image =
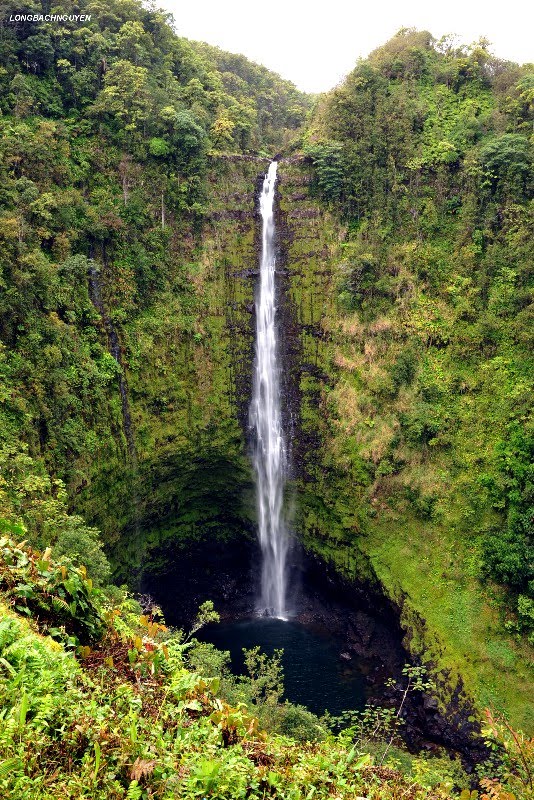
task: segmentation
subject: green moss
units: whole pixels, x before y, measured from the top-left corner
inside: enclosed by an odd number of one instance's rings
[[[453,529],[422,521],[390,518],[371,525],[364,546],[378,578],[390,596],[399,600],[404,598],[403,621],[411,636],[410,648],[426,661],[433,663],[438,672],[453,686],[461,678],[468,696],[475,698],[480,708],[489,706],[508,714],[513,723],[527,731],[534,725],[530,697],[532,675],[529,665],[528,648],[513,640],[500,625],[498,613],[488,594],[476,579],[469,575],[470,545],[459,540]],[[424,631],[416,619],[410,619],[410,609],[425,621]]]
[[[441,274],[434,288],[427,285],[399,312],[389,300],[369,313],[339,306],[337,291],[353,253],[371,247],[374,234],[363,228],[345,244],[346,228],[310,196],[303,198],[310,169],[303,163],[285,166],[280,166],[281,207],[287,227],[288,258],[293,312],[301,331],[300,392],[300,434],[304,442],[304,473],[299,482],[299,529],[304,545],[351,579],[377,582],[399,607],[409,650],[432,667],[439,679],[442,701],[447,703],[458,686],[479,711],[489,705],[506,712],[514,724],[531,731],[534,724],[528,698],[532,679],[528,645],[517,640],[504,626],[505,610],[498,588],[481,583],[482,533],[503,520],[489,502],[477,475],[492,461],[496,441],[503,433],[528,380],[528,368],[521,354],[502,338],[502,356],[487,360],[479,373],[479,357],[466,350],[458,354],[470,326],[458,321],[454,288],[459,280],[451,257],[462,226],[453,223],[430,243],[419,244],[401,235],[382,247],[381,261],[416,281],[413,272],[437,264]],[[462,303],[469,302],[469,290],[461,286]],[[410,357],[410,372],[399,367]],[[450,283],[443,298],[443,281]],[[501,390],[495,395],[496,380]]]

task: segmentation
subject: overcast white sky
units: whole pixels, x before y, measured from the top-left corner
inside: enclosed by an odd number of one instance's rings
[[[174,13],[178,33],[188,38],[209,42],[229,51],[241,53],[290,79],[305,91],[318,92],[330,89],[352,69],[357,59],[385,42],[401,27],[415,27],[428,30],[437,38],[449,33],[457,33],[462,43],[470,43],[482,36],[489,39],[497,56],[522,63],[534,60],[533,32],[534,4],[528,0],[402,0],[367,0],[363,2],[338,0],[282,0],[159,0],[156,4]]]

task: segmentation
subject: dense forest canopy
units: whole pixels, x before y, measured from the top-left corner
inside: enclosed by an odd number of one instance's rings
[[[21,118],[41,115],[53,119],[84,120],[93,132],[99,132],[139,157],[156,156],[172,167],[194,169],[200,166],[193,156],[207,147],[242,150],[276,147],[285,128],[294,129],[302,123],[308,102],[290,83],[239,56],[232,56],[205,45],[190,42],[175,34],[172,16],[131,1],[102,5],[98,3],[67,4],[60,7],[63,14],[86,14],[89,21],[66,23],[56,27],[44,22],[9,22],[9,18],[44,13],[40,3],[17,5],[13,3],[2,3],[2,110]]]

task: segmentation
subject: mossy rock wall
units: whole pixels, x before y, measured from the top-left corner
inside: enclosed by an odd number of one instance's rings
[[[297,492],[295,528],[303,545],[348,578],[383,592],[398,607],[409,648],[414,656],[431,665],[440,684],[443,703],[465,697],[474,699],[478,710],[490,704],[507,711],[515,724],[530,729],[528,694],[530,678],[526,653],[501,626],[498,615],[470,567],[470,542],[462,532],[461,507],[453,492],[442,516],[419,516],[406,504],[392,504],[386,490],[395,483],[387,476],[378,481],[372,448],[387,440],[394,425],[383,408],[371,406],[366,416],[358,406],[365,391],[370,398],[388,376],[369,360],[383,333],[374,322],[364,330],[357,316],[344,308],[338,292],[343,275],[347,233],[339,219],[313,195],[309,165],[300,156],[280,161],[277,206],[280,349],[284,367],[284,412],[292,446],[293,481]],[[253,480],[245,441],[253,359],[254,297],[260,243],[257,195],[267,162],[244,157],[219,157],[212,162],[207,217],[200,235],[177,224],[169,243],[179,290],[167,289],[158,302],[125,324],[117,324],[135,448],[132,456],[120,425],[121,403],[118,391],[110,400],[114,426],[105,458],[92,460],[93,480],[76,494],[76,506],[102,527],[117,564],[117,575],[131,580],[144,570],[160,575],[191,546],[200,554],[203,543],[249,549],[254,538]],[[453,460],[446,454],[428,452],[422,462],[409,464],[401,478],[409,484],[420,474],[440,486],[454,485]]]
[[[176,225],[168,238],[172,259],[168,290],[160,294],[157,301],[127,322],[116,326],[125,381],[132,447],[128,448],[124,431],[118,430],[118,455],[95,462],[92,482],[78,494],[76,506],[103,530],[119,577],[133,581],[145,570],[165,570],[168,553],[203,540],[233,541],[251,537],[254,512],[251,469],[247,454],[246,431],[253,353],[253,307],[258,258],[257,185],[267,162],[255,158],[222,156],[211,158],[207,202],[208,214],[200,233]],[[118,395],[112,401],[121,408]]]
[[[464,445],[483,453],[491,449],[495,432],[488,428],[483,431],[473,415],[457,409],[463,428],[449,449],[411,453],[399,468],[399,477],[381,473],[380,463],[399,429],[395,417],[404,401],[408,412],[415,399],[401,392],[393,407],[379,399],[389,393],[388,374],[403,336],[402,308],[365,326],[357,314],[344,307],[341,289],[353,245],[341,221],[314,197],[309,168],[304,159],[294,158],[280,164],[280,225],[288,291],[287,304],[293,374],[288,392],[299,400],[293,404],[295,482],[298,490],[296,529],[304,546],[350,580],[378,588],[397,606],[405,633],[405,643],[414,656],[430,666],[440,686],[443,704],[474,702],[479,712],[489,706],[505,711],[517,726],[531,731],[534,726],[529,695],[532,679],[528,645],[519,642],[504,627],[492,589],[481,584],[476,566],[477,551],[469,531],[466,502],[460,487],[469,479],[460,469]],[[439,513],[430,514],[422,502],[430,491],[437,493]],[[439,374],[443,357],[438,347],[427,355]],[[406,500],[412,486],[415,503]]]

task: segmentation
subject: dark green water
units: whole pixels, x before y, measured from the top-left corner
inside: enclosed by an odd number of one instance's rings
[[[313,712],[320,715],[326,710],[335,715],[345,710],[362,708],[365,702],[365,681],[360,666],[354,658],[350,662],[341,658],[342,645],[327,632],[289,621],[255,618],[231,623],[224,623],[208,628],[202,638],[214,644],[219,650],[230,650],[233,674],[244,674],[243,648],[249,649],[259,645],[263,652],[272,655],[275,649],[284,649],[283,662],[284,671],[285,699],[305,706]]]

